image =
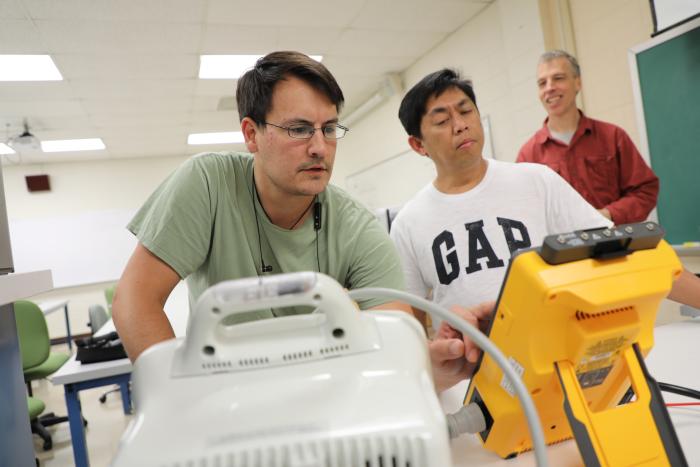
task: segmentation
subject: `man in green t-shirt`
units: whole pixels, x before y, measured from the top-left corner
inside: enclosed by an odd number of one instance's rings
[[[254,68],[239,78],[236,94],[241,127],[249,154],[231,153],[212,153],[195,156],[178,168],[151,196],[128,226],[139,242],[118,284],[113,303],[113,314],[116,327],[131,359],[135,360],[145,349],[158,342],[175,337],[162,307],[180,279],[187,279],[191,304],[210,286],[224,280],[294,271],[315,270],[329,275],[349,289],[371,286],[403,289],[403,278],[399,259],[389,237],[372,214],[340,189],[329,184],[337,142],[348,130],[337,122],[344,99],[341,89],[325,66],[298,52],[276,52],[259,59]],[[465,343],[459,339],[446,339],[429,343],[436,384],[440,390],[463,378]],[[243,320],[260,319],[300,312],[297,308],[259,311],[244,315]],[[411,313],[407,305],[381,300],[370,300],[359,304],[364,308],[399,309]]]

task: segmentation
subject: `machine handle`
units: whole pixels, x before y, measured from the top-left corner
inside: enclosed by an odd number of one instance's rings
[[[359,311],[344,289],[333,279],[325,274],[312,272],[292,273],[222,282],[206,290],[198,300],[188,325],[186,338],[176,351],[175,374],[189,374],[202,368],[202,362],[209,358],[203,350],[210,346],[218,348],[224,347],[224,353],[229,355],[235,351],[234,347],[246,337],[288,332],[303,328],[317,328],[319,341],[337,341],[340,335],[347,347],[353,351],[362,351],[374,348],[378,345],[373,332],[369,332],[362,320]],[[227,317],[257,310],[298,305],[305,305],[317,308],[312,315],[291,316],[227,326],[223,323]],[[246,326],[245,333],[236,331],[237,326]]]

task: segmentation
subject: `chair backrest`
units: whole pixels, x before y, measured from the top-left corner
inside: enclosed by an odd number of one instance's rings
[[[112,305],[114,293],[115,292],[116,284],[113,284],[113,285],[105,289],[104,292],[105,298],[107,303],[108,317],[111,316]]]
[[[39,306],[29,301],[21,300],[13,303],[19,342],[22,359],[23,369],[31,368],[42,363],[49,357],[50,351],[50,340],[47,325],[44,315]]]
[[[109,319],[107,312],[104,307],[98,304],[94,304],[89,306],[89,324],[92,334],[95,334]]]

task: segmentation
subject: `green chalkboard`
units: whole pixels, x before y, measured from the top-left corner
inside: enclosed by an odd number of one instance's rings
[[[651,166],[659,178],[661,186],[657,208],[660,223],[667,231],[666,239],[674,245],[690,241],[700,241],[700,25],[692,29],[637,53],[636,60]]]

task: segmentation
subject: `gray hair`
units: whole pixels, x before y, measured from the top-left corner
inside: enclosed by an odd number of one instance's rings
[[[562,58],[566,59],[570,64],[574,73],[574,77],[581,77],[581,72],[580,67],[576,58],[567,52],[563,50],[554,50],[543,53],[540,57],[539,63],[543,63],[551,61],[555,59]]]

